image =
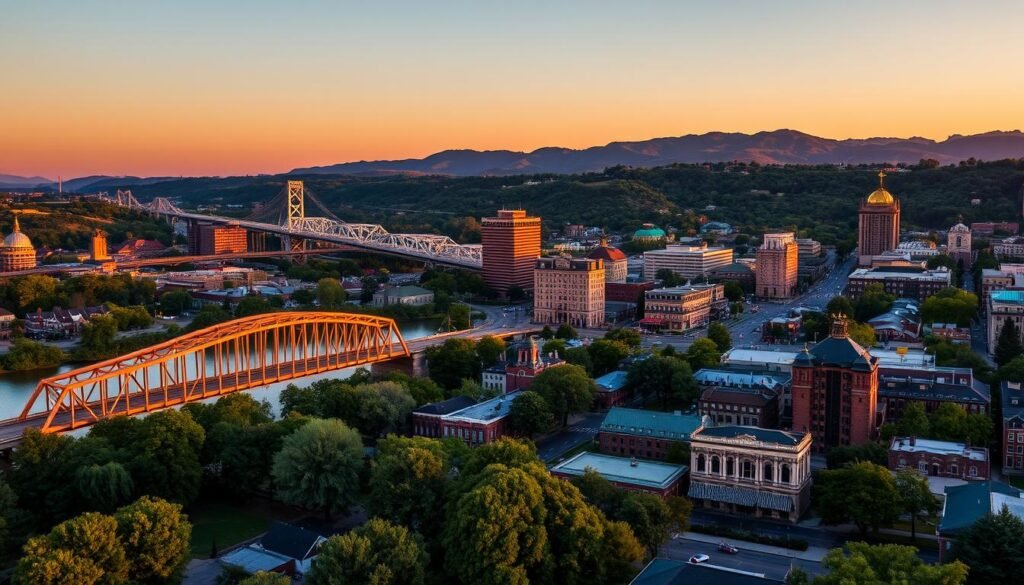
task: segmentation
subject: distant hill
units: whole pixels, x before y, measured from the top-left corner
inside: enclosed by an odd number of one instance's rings
[[[987,161],[1024,157],[1024,134],[1020,131],[999,131],[967,136],[954,135],[942,141],[916,137],[909,138],[827,139],[792,130],[777,130],[752,134],[714,132],[705,134],[653,139],[635,142],[617,142],[581,150],[553,147],[542,148],[529,153],[512,151],[446,150],[424,158],[386,161],[363,161],[294,169],[291,174],[357,174],[404,173],[473,176],[553,173],[564,174],[600,171],[605,168],[620,165],[648,168],[678,163],[753,161],[763,164],[917,163],[922,159],[934,159],[945,165],[973,158]]]
[[[81,193],[130,188],[134,186],[148,185],[177,179],[177,177],[136,177],[132,176],[118,177],[98,175],[65,180],[63,185],[64,191]]]
[[[15,189],[33,188],[42,185],[48,185],[54,182],[44,177],[27,177],[5,174],[0,174],[0,188]]]

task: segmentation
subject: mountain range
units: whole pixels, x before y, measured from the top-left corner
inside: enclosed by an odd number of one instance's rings
[[[792,130],[783,129],[752,134],[713,132],[707,134],[660,138],[633,142],[617,142],[580,150],[548,146],[529,152],[509,151],[447,150],[419,159],[350,162],[318,167],[296,168],[289,174],[376,174],[387,173],[438,174],[464,176],[552,173],[563,174],[600,171],[611,166],[655,167],[678,163],[753,161],[763,164],[808,164],[917,163],[922,159],[934,159],[946,165],[968,159],[993,160],[1024,157],[1024,133],[1017,131],[998,131],[972,135],[954,135],[941,141],[918,137],[907,138],[827,139]]]

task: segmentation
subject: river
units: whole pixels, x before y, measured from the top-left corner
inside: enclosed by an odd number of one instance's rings
[[[58,367],[27,372],[14,372],[0,375],[0,420],[16,417],[20,415],[40,379],[68,371],[81,366],[63,365]],[[256,399],[269,401],[277,415],[280,392],[290,383],[304,386],[321,379],[334,378],[347,378],[356,368],[347,369],[317,374],[286,382],[272,384],[262,388],[247,391]],[[441,320],[420,320],[420,321],[399,322],[399,328],[404,339],[411,340],[436,334]]]

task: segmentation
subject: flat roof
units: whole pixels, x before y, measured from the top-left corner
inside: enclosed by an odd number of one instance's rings
[[[772,443],[787,446],[798,446],[804,439],[807,433],[793,432],[762,428],[754,426],[727,425],[718,427],[708,427],[697,431],[695,439],[702,437],[747,440],[765,443]]]
[[[617,370],[608,373],[596,379],[595,382],[599,391],[609,392],[618,390],[624,387],[627,381],[628,372],[621,370]]]
[[[733,387],[766,388],[773,388],[777,386],[787,384],[792,378],[788,375],[781,375],[777,372],[751,372],[707,368],[703,368],[694,374],[694,380],[700,384],[728,386]]]
[[[663,489],[669,487],[688,471],[688,467],[684,465],[619,457],[589,452],[582,452],[571,458],[552,467],[551,471],[573,476],[582,476],[587,469],[592,469],[609,481]]]
[[[910,453],[924,452],[939,455],[962,455],[974,461],[987,461],[987,449],[970,447],[963,443],[914,438],[912,442],[910,437],[894,437],[891,442],[890,450],[899,452]]]
[[[442,417],[447,420],[458,419],[479,422],[488,422],[506,416],[510,409],[512,402],[521,395],[521,391],[515,391],[462,409],[451,413]]]
[[[1024,291],[1012,290],[1003,290],[991,293],[990,297],[993,302],[1012,304],[1024,304]]]
[[[689,440],[691,433],[702,425],[701,417],[694,415],[643,410],[618,407],[612,407],[600,425],[600,431],[611,432],[684,441]]]

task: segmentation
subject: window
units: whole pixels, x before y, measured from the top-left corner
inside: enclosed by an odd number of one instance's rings
[[[734,475],[735,471],[735,463],[733,457],[726,457],[726,475],[730,477]]]
[[[754,479],[754,466],[752,462],[748,460],[744,460],[741,464],[741,474],[744,479]]]
[[[780,478],[781,482],[786,483],[791,483],[791,477],[790,468],[789,464],[782,464],[780,472]]]
[[[927,463],[923,460],[918,462],[918,469],[921,474],[927,475]]]
[[[704,472],[706,465],[705,454],[699,454],[696,461],[697,465],[697,472]]]
[[[711,457],[711,472],[715,474],[720,474],[720,458],[716,455]]]
[[[773,465],[770,463],[765,463],[763,471],[763,479],[766,481],[773,481]]]
[[[970,466],[969,469],[969,476],[974,477],[978,476],[977,475],[977,470],[976,466]]]

